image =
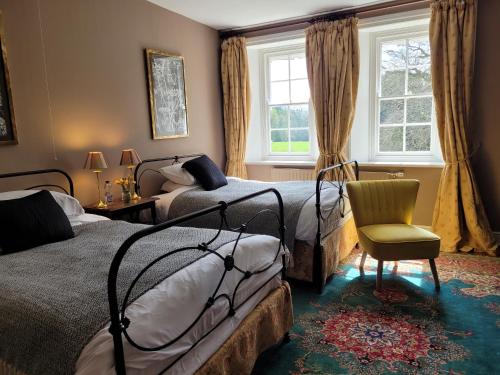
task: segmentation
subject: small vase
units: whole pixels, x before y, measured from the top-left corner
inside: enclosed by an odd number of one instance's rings
[[[122,191],[122,201],[125,203],[130,203],[131,199],[131,192],[129,191]]]

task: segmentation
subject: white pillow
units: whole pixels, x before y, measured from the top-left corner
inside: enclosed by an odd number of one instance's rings
[[[166,180],[162,185],[160,189],[161,191],[169,193],[174,191],[180,188],[186,188],[186,185],[181,185],[169,180]],[[193,185],[189,185],[192,186],[200,186],[197,184]]]
[[[159,171],[162,175],[173,182],[177,184],[184,185],[188,186],[196,184],[196,180],[189,172],[182,168],[182,164],[180,163],[175,164],[160,168]]]
[[[55,200],[61,207],[67,216],[76,216],[84,214],[85,212],[79,201],[73,197],[63,193],[54,191],[50,191],[50,192]],[[21,191],[14,191],[4,192],[0,193],[0,200],[8,200],[22,198],[34,194],[40,190],[23,190]]]
[[[178,184],[170,180],[166,180],[162,185],[160,189],[161,191],[169,193],[175,190],[187,186],[185,185]]]

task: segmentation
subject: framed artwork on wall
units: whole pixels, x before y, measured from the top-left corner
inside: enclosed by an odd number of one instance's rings
[[[13,108],[9,74],[7,63],[7,55],[3,30],[3,21],[2,14],[0,11],[0,47],[1,51],[0,66],[0,145],[9,145],[18,144],[17,134]]]
[[[187,101],[186,96],[184,60],[182,56],[173,55],[163,51],[151,49],[146,49],[146,59],[148,79],[150,109],[153,139],[163,139],[183,137],[188,137]]]

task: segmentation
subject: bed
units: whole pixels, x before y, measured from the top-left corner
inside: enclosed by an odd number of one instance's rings
[[[0,288],[2,295],[0,301],[0,374],[56,374],[60,373],[99,374],[125,373],[212,374],[250,373],[257,357],[262,351],[286,338],[293,321],[290,290],[285,280],[288,253],[284,245],[283,208],[279,192],[269,189],[232,201],[224,202],[186,216],[154,226],[114,221],[74,210],[73,185],[70,177],[63,171],[53,169],[0,175],[0,179],[50,173],[62,174],[68,181],[69,189],[66,196],[58,196],[55,201],[66,200],[74,215],[65,211],[75,234],[73,238],[14,253],[0,255]],[[244,233],[245,222],[233,231],[222,230],[227,209],[261,195],[274,195],[280,208],[276,217],[277,237]],[[196,229],[179,226],[185,221],[217,211],[221,219],[219,229]],[[0,199],[14,199],[10,193]]]
[[[355,160],[325,168],[319,172],[316,181],[297,181],[268,183],[257,181],[251,181],[228,177],[228,185],[213,191],[205,191],[199,186],[185,186],[168,193],[151,194],[159,199],[156,203],[157,217],[158,221],[165,221],[208,206],[221,200],[230,199],[265,188],[276,188],[281,194],[285,203],[285,223],[288,229],[285,243],[292,252],[293,260],[286,274],[291,278],[313,283],[317,291],[321,293],[328,278],[333,275],[340,260],[345,259],[356,245],[358,240],[347,194],[344,186],[347,179],[346,167],[353,166],[357,180],[359,175],[358,165]],[[151,167],[171,163],[177,163],[197,157],[204,154],[179,155],[145,160],[135,167],[134,177],[139,195],[143,192],[145,174],[152,176],[160,174],[157,168]],[[275,207],[265,196],[239,207],[241,212],[233,212],[231,216],[238,219],[251,217],[253,213],[270,206]],[[197,227],[211,227],[218,221],[208,217],[188,224]],[[255,233],[269,234],[265,226],[255,227],[250,229]]]

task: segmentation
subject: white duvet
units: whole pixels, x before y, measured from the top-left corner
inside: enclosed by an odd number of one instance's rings
[[[199,313],[215,289],[219,279],[224,269],[223,264],[217,256],[209,255],[174,274],[133,302],[127,309],[127,315],[132,322],[128,330],[130,336],[140,344],[146,346],[157,346],[169,341],[187,328]],[[168,374],[192,374],[216,352],[242,321],[268,293],[280,285],[281,253],[273,264],[279,242],[275,237],[258,235],[240,240],[234,255],[236,265],[245,270],[256,271],[273,262],[270,269],[243,282],[237,292],[236,305],[241,303],[264,283],[264,287],[238,309],[236,315],[228,319],[170,368]],[[124,339],[127,374],[155,374],[161,371],[191,347],[195,341],[227,315],[228,307],[226,302],[220,298],[190,331],[174,344],[161,351],[153,352],[143,352],[135,349]],[[114,374],[113,343],[107,325],[95,335],[84,348],[76,365],[76,374]],[[233,270],[227,274],[218,293],[232,293],[242,274]],[[95,215],[81,215],[69,218],[73,225],[104,219]],[[233,251],[234,241],[221,247],[218,251],[223,257]]]
[[[306,202],[302,208],[297,224],[295,236],[296,240],[306,241],[312,245],[314,243],[317,230],[317,225],[316,210],[315,206],[316,202],[316,196],[314,193]],[[159,222],[167,221],[169,208],[176,197],[185,192],[199,187],[195,185],[193,186],[184,186],[169,193],[165,193],[153,196],[160,199],[156,203],[157,218]],[[321,208],[323,213],[327,215],[337,202],[339,196],[337,188],[325,186],[321,192]],[[350,206],[349,199],[345,199],[345,212],[350,212]],[[238,179],[234,177],[229,177],[226,179]]]

